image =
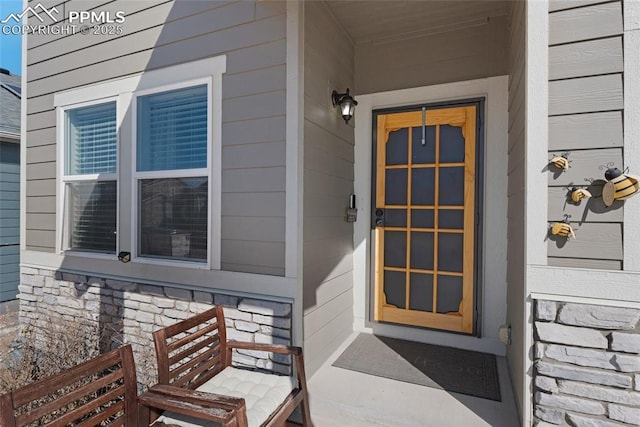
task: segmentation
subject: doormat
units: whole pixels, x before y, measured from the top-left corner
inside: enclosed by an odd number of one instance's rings
[[[391,379],[435,388],[496,401],[501,401],[500,389],[495,355],[434,345],[419,343],[367,334],[360,334],[338,358],[333,364],[333,366]]]

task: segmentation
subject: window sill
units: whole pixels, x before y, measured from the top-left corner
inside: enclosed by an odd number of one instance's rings
[[[118,261],[117,255],[114,252],[113,254],[107,253],[88,252],[76,250],[64,250],[59,253],[63,256],[68,256],[89,258],[105,260],[114,261]]]
[[[131,262],[137,264],[145,264],[172,267],[187,268],[199,270],[210,270],[211,268],[209,263],[205,262],[166,259],[145,257],[143,255],[138,257],[134,257]]]

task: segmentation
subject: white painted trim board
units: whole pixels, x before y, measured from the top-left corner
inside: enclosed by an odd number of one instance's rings
[[[506,320],[506,299],[507,241],[505,220],[507,216],[507,195],[508,75],[483,79],[373,94],[355,96],[359,102],[355,116],[355,146],[354,185],[359,213],[358,220],[354,225],[354,330],[381,333],[412,340],[474,350],[489,352],[499,355],[506,354],[505,346],[498,340],[498,327]],[[370,257],[372,240],[370,227],[372,111],[377,109],[407,105],[476,98],[485,97],[485,138],[484,169],[485,173],[483,227],[483,283],[483,309],[482,338],[385,324],[369,322],[369,294],[371,275]]]

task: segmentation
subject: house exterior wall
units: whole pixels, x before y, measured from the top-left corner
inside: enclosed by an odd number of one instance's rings
[[[599,197],[605,168],[612,165],[622,170],[628,165],[623,158],[623,24],[622,1],[606,3],[585,2],[571,5],[560,2],[550,2],[549,14],[549,158],[566,152],[571,164],[569,169],[563,172],[551,166],[548,175],[548,219],[550,223],[561,221],[564,215],[569,215],[577,238],[568,242],[564,239],[551,237],[548,241],[548,264],[553,266],[613,270],[621,270],[623,257],[623,202],[619,201],[608,209]],[[574,185],[591,190],[594,196],[577,204],[567,201],[568,189]],[[588,180],[595,180],[593,185]]]
[[[105,351],[127,343],[131,344],[135,355],[139,382],[145,385],[156,384],[155,373],[157,372],[152,332],[207,310],[215,304],[223,304],[228,339],[251,342],[285,344],[291,344],[292,306],[288,303],[281,303],[209,292],[138,283],[44,269],[23,268],[21,272],[20,297],[22,302],[20,316],[20,324],[36,333],[48,330],[55,324],[64,324],[68,322],[93,328],[97,333],[96,339]],[[291,373],[291,359],[264,352],[240,350],[233,358],[236,365],[254,367],[286,374]]]
[[[637,361],[640,348],[615,345],[616,337],[635,342],[639,337],[635,320],[629,325],[623,324],[629,313],[636,316],[640,307],[640,271],[637,240],[640,230],[637,213],[640,202],[636,197],[605,209],[598,206],[598,193],[608,161],[620,168],[629,167],[632,174],[639,163],[637,114],[640,91],[636,82],[640,76],[639,4],[633,1],[607,2],[585,0],[577,2],[552,1],[543,3],[546,22],[536,28],[538,33],[548,32],[548,43],[538,54],[544,52],[549,68],[535,70],[548,81],[548,97],[537,96],[526,103],[529,109],[527,120],[546,121],[527,148],[535,154],[526,160],[532,167],[527,175],[527,189],[536,196],[527,199],[532,202],[546,200],[550,220],[553,210],[567,209],[577,236],[562,246],[556,242],[539,245],[548,233],[549,223],[534,222],[530,230],[537,239],[528,238],[526,287],[530,309],[525,311],[528,325],[525,351],[531,351],[531,359],[526,361],[523,373],[532,383],[528,389],[535,402],[524,402],[525,418],[532,422],[571,425],[615,425],[638,424],[638,400],[621,401],[619,397],[628,393],[637,399],[636,385],[638,366],[623,366],[615,361]],[[576,179],[594,178],[595,197],[576,206],[562,203],[567,193],[552,183],[571,178]],[[558,177],[544,176],[554,173],[544,166],[561,149],[569,152],[572,168]],[[604,356],[616,366],[584,365],[587,353],[592,356]],[[578,354],[581,361],[567,359],[567,355]],[[557,370],[557,364],[568,364],[566,370]],[[585,336],[592,337],[589,343],[578,341]],[[544,199],[537,195],[541,189],[546,190]],[[609,381],[614,377],[624,382]]]
[[[534,414],[536,421],[553,425],[596,425],[609,426],[637,425],[640,417],[640,335],[636,332],[640,322],[640,309],[552,301],[539,299],[535,304],[535,329],[537,340],[534,351]]]
[[[163,2],[125,1],[91,3],[94,11],[126,12],[122,34],[105,36],[93,35],[28,35],[26,43],[27,106],[22,184],[26,195],[22,204],[23,226],[20,286],[21,322],[28,326],[39,326],[45,314],[87,319],[99,326],[122,324],[121,334],[112,342],[134,342],[137,359],[147,357],[151,331],[217,304],[225,305],[232,338],[287,344],[301,344],[301,298],[298,294],[298,270],[288,268],[299,261],[285,255],[286,228],[298,221],[297,211],[286,211],[288,145],[290,140],[287,130],[288,23],[286,2],[176,1]],[[220,205],[212,207],[219,217],[219,268],[207,269],[173,263],[118,262],[117,257],[56,253],[57,224],[61,223],[57,210],[59,182],[56,175],[59,138],[54,100],[79,91],[100,93],[99,86],[133,79],[175,67],[213,63],[209,59],[226,64],[219,95],[222,103],[219,131],[221,135],[221,159],[213,159],[223,166],[210,175],[221,183]],[[121,203],[118,215],[119,251],[127,251],[134,226],[131,211],[133,203]],[[288,373],[289,361],[258,354],[238,354],[240,363]],[[121,201],[131,198],[132,172],[122,156],[119,171]],[[55,5],[66,17],[69,11],[88,9],[87,2],[72,0],[63,3],[43,2],[46,8]],[[132,145],[129,124],[119,131],[119,143]]]
[[[404,34],[394,39],[380,42],[361,43],[356,48],[356,94],[366,94],[459,81],[463,81],[507,74],[507,48],[508,40],[505,36],[507,25],[507,16],[500,16],[463,24],[456,28],[447,27],[435,29],[418,37]]]
[[[222,54],[227,54],[227,68],[222,87],[222,204],[221,269],[280,276],[285,275],[285,163],[286,13],[285,2],[202,2],[180,1],[159,3],[119,1],[99,6],[96,10],[127,13],[122,34],[117,36],[77,35],[67,36],[33,35],[28,36],[26,60],[28,71],[26,193],[26,250],[53,253],[55,249],[56,177],[56,115],[52,100],[55,93],[94,83]],[[62,11],[83,10],[88,6],[84,2],[72,0],[56,6]],[[121,212],[120,218],[130,218],[130,212]]]
[[[304,6],[304,167],[303,283],[305,362],[310,373],[315,372],[321,365],[353,331],[353,225],[345,221],[345,211],[348,205],[349,194],[353,192],[354,172],[354,137],[353,122],[346,126],[338,111],[332,106],[331,94],[334,89],[342,92],[349,88],[353,89],[354,79],[354,48],[346,35],[340,28],[323,2],[307,2]]]
[[[15,141],[7,142],[0,140],[0,303],[15,299],[18,293],[19,273],[19,225],[20,215],[19,211],[20,189],[20,166],[19,157],[20,147]]]
[[[520,406],[526,398],[522,375],[524,368],[525,325],[523,316],[525,295],[525,234],[526,230],[523,220],[525,216],[525,192],[526,96],[526,84],[527,80],[526,57],[527,7],[526,2],[512,2],[510,9],[509,44],[509,89],[508,184],[507,235],[509,235],[507,253],[507,323],[511,328],[512,334],[511,343],[508,347],[507,354],[514,393]]]

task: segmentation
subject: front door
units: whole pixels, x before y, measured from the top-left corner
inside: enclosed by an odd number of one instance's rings
[[[375,267],[374,320],[466,333],[474,333],[474,296],[476,196],[476,158],[477,142],[476,119],[478,106],[474,105],[381,114],[376,115],[377,133],[375,147],[373,220],[375,228],[374,263]]]

